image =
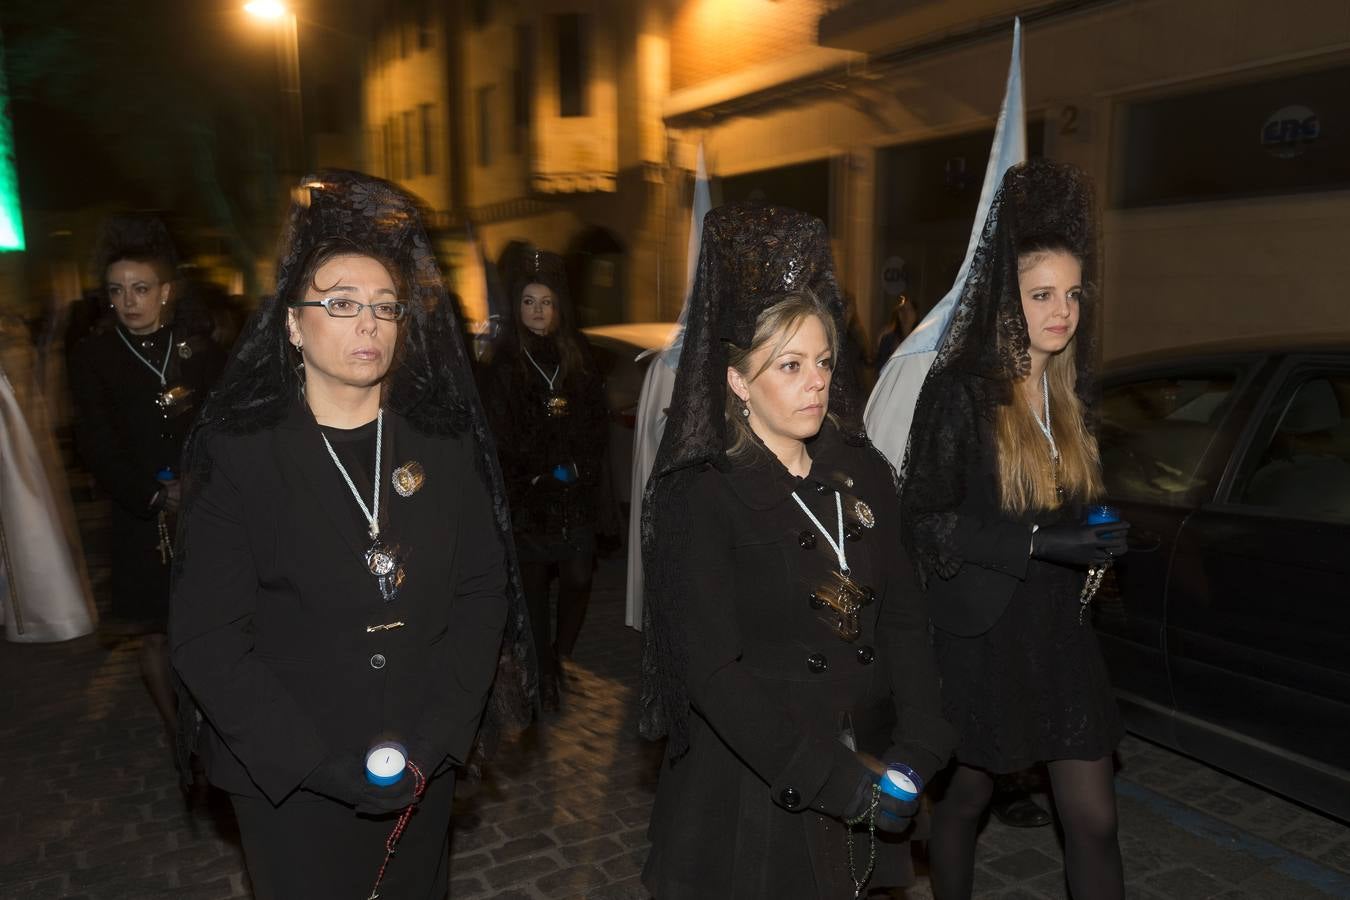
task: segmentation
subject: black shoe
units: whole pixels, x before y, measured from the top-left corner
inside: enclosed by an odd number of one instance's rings
[[[996,792],[991,803],[991,811],[1000,822],[1011,827],[1024,828],[1042,827],[1051,823],[1052,817],[1048,812],[1032,800],[1029,794],[1021,791]]]

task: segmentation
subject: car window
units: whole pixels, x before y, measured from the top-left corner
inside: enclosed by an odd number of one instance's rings
[[[1292,391],[1272,409],[1266,426],[1257,434],[1260,444],[1232,492],[1232,502],[1249,506],[1267,508],[1297,517],[1350,519],[1350,373],[1340,372],[1300,373]]]
[[[1199,466],[1223,419],[1237,381],[1237,372],[1161,377],[1106,386],[1103,393],[1099,438],[1104,480],[1109,496],[1121,499],[1176,505],[1190,504],[1209,483]]]

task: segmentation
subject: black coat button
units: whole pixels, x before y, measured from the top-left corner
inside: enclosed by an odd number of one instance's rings
[[[863,646],[858,648],[856,654],[858,662],[864,666],[869,665],[874,661],[875,653],[872,647],[868,646]]]
[[[862,602],[864,606],[872,605],[876,598],[875,591],[870,587],[863,587],[863,598]]]
[[[820,674],[824,672],[828,669],[828,661],[824,655],[820,653],[813,653],[806,660],[807,666],[810,671],[815,674]]]
[[[829,487],[825,484],[820,482],[816,482],[816,489],[818,493],[823,494],[829,491]]]
[[[809,595],[810,605],[812,609],[822,609],[827,603],[814,592]]]
[[[805,550],[813,550],[817,545],[817,539],[814,532],[804,530],[798,534],[798,542],[800,547]]]
[[[862,535],[862,531],[855,525],[849,524],[845,526],[845,534],[846,540],[855,542],[861,539]]]
[[[369,664],[374,669],[381,669],[385,667],[387,661],[385,655],[377,653],[370,657]]]
[[[798,791],[792,788],[785,788],[780,794],[780,798],[782,805],[787,809],[794,810],[801,806],[801,797]]]

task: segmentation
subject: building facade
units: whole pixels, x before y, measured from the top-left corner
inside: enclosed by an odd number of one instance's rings
[[[756,198],[803,208],[828,221],[841,277],[865,332],[876,335],[901,288],[924,310],[946,291],[964,252],[1007,71],[1013,15],[1023,16],[1029,151],[1079,164],[1095,177],[1103,215],[1106,352],[1109,357],[1194,341],[1281,331],[1350,330],[1350,307],[1340,295],[1350,259],[1350,54],[1350,7],[1338,0],[1293,0],[1277,6],[1251,0],[968,0],[940,4],[890,0],[543,0],[537,3],[482,1],[415,6],[436,32],[427,45],[389,44],[388,26],[371,39],[386,50],[365,76],[367,165],[417,190],[452,222],[473,222],[492,254],[515,237],[567,255],[585,321],[674,319],[682,301],[691,168],[703,143],[717,201]],[[398,150],[421,140],[437,142],[434,154]]]

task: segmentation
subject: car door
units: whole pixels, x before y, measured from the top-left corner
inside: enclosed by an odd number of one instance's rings
[[[1131,524],[1130,553],[1117,562],[1097,595],[1094,620],[1115,687],[1131,728],[1170,744],[1173,701],[1166,664],[1164,634],[1168,573],[1177,534],[1195,506],[1214,497],[1243,412],[1239,399],[1245,395],[1262,358],[1238,356],[1192,363],[1160,365],[1114,374],[1103,383],[1099,443],[1107,498]]]
[[[1350,776],[1346,771],[1346,735],[1350,735],[1350,422],[1350,357],[1308,355],[1288,358],[1274,376],[1215,501],[1204,504],[1185,523],[1178,538],[1169,590],[1166,643],[1182,749],[1343,817],[1350,813]]]

